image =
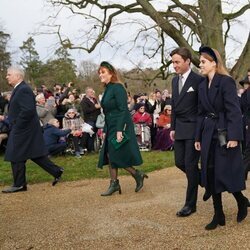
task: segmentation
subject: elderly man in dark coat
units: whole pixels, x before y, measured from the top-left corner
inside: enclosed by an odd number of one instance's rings
[[[54,177],[54,181],[52,183],[53,186],[58,182],[63,172],[63,168],[58,167],[48,159],[46,150],[45,149],[39,119],[36,110],[36,106],[35,97],[30,87],[23,81],[24,77],[24,73],[23,70],[17,67],[10,67],[7,72],[7,82],[14,88],[9,105],[8,119],[11,129],[5,154],[5,160],[11,162],[14,182],[12,186],[3,190],[2,193],[13,193],[27,190],[27,186],[25,174],[26,172],[26,165],[25,167],[26,160],[30,159],[40,166]],[[4,119],[1,116],[0,119]]]

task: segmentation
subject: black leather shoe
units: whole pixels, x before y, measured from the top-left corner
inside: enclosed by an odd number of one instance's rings
[[[52,182],[52,186],[55,186],[61,179],[62,173],[63,175],[64,169],[62,168],[60,168],[60,172],[58,176],[54,178],[54,181]]]
[[[248,207],[250,207],[250,199],[248,202]]]
[[[24,186],[17,187],[13,186],[9,187],[1,191],[4,193],[13,193],[27,191],[27,186],[26,185]]]
[[[191,215],[191,214],[196,212],[196,207],[192,207],[184,206],[181,210],[176,213],[177,216],[180,217],[186,217],[190,215]]]

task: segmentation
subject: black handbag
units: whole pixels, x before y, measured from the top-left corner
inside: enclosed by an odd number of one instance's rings
[[[217,129],[218,133],[218,138],[220,146],[222,147],[227,145],[227,130],[225,129]]]

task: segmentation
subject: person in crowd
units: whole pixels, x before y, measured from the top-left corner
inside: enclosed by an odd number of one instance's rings
[[[250,81],[248,77],[246,77],[246,78],[240,81],[240,83],[243,87],[244,91],[241,96],[240,101],[242,114],[243,116],[243,134],[244,136],[242,144],[243,159],[245,170],[245,179],[247,179],[248,173],[250,170]]]
[[[135,106],[134,100],[129,92],[127,96],[128,99],[127,100],[128,108],[132,116],[134,113],[134,104]]]
[[[214,210],[214,214],[211,222],[205,226],[206,231],[215,229],[218,225],[225,226],[225,215],[223,211],[222,198],[222,192],[227,191],[233,195],[238,205],[237,222],[241,222],[247,217],[248,211],[248,199],[240,192],[245,188],[244,171],[240,146],[240,142],[243,138],[242,127],[242,119],[239,101],[237,94],[235,81],[229,75],[223,64],[221,57],[218,51],[207,46],[203,46],[199,48],[200,58],[200,69],[202,74],[206,77],[199,87],[199,110],[196,135],[195,138],[195,146],[196,150],[201,151],[201,179],[202,183],[205,187],[212,195]]]
[[[27,191],[26,172],[26,161],[30,159],[37,164],[54,177],[52,184],[54,187],[60,179],[63,172],[63,168],[56,166],[53,162],[48,159],[44,144],[38,116],[36,110],[36,106],[35,97],[32,90],[24,81],[24,71],[18,67],[8,67],[6,78],[10,86],[14,87],[9,105],[8,116],[8,120],[10,127],[9,140],[8,138],[7,147],[5,153],[5,160],[11,162],[13,176],[14,182],[12,186],[7,188],[2,191],[4,193],[12,193],[24,191]],[[0,120],[4,120],[4,117],[0,115]]]
[[[133,116],[132,115],[132,120],[135,125],[135,131],[137,139],[139,145],[146,144],[144,145],[149,145],[151,137],[150,132],[150,128],[152,125],[152,119],[150,114],[145,111],[145,104],[143,103],[141,103],[137,105],[137,110]],[[142,129],[143,127],[144,131],[143,133]],[[144,133],[143,135],[141,134]],[[143,137],[144,139],[141,138]]]
[[[197,211],[196,208],[199,179],[199,168],[198,170],[199,153],[194,146],[195,130],[198,111],[198,86],[204,78],[192,71],[190,67],[191,61],[191,53],[187,48],[181,47],[172,51],[171,54],[173,66],[178,75],[172,79],[172,105],[171,128],[170,137],[173,142],[174,140],[174,147],[175,163],[178,168],[186,174],[187,182],[186,199],[183,207],[175,214],[179,217],[183,217],[188,216]]]
[[[153,118],[153,125],[151,127],[151,142],[153,147],[154,147],[155,139],[157,131],[157,121],[161,112],[163,111],[165,105],[165,101],[162,98],[161,91],[157,89],[155,91],[155,100],[154,105],[150,108],[149,113],[151,113]]]
[[[98,166],[99,168],[103,168],[103,165],[109,165],[110,181],[110,185],[107,191],[101,194],[103,196],[107,196],[112,195],[115,191],[121,193],[121,189],[118,178],[118,169],[123,168],[132,175],[136,182],[135,192],[138,192],[143,187],[144,179],[149,177],[141,171],[137,170],[132,166],[137,166],[142,164],[142,159],[136,139],[133,123],[127,105],[127,94],[125,89],[119,81],[116,69],[109,63],[104,61],[100,65],[98,71],[101,82],[105,85],[105,91],[101,103],[105,117],[105,124],[103,138],[104,136],[104,142],[100,152]],[[122,146],[117,148],[117,144]],[[127,140],[124,140],[124,135]]]
[[[62,105],[64,105],[66,110],[71,109],[76,109],[79,114],[81,111],[80,100],[81,99],[77,98],[76,97],[73,93],[69,93],[68,98],[66,98],[62,101]]]
[[[8,108],[12,92],[10,91],[6,91],[8,92],[5,92],[2,94],[5,101],[5,103],[3,107],[3,109],[1,113],[2,115],[7,116],[8,112]]]
[[[7,91],[7,92],[2,93],[2,99],[3,97],[2,103],[1,112],[0,114],[3,115],[4,119],[5,120],[0,121],[0,146],[1,146],[3,141],[7,142],[6,140],[8,137],[9,132],[9,128],[8,115],[8,108],[11,95],[11,91]],[[4,147],[6,146],[4,143]]]
[[[86,95],[83,98],[81,102],[81,106],[83,113],[84,118],[84,122],[92,126],[95,133],[97,132],[97,130],[95,126],[98,115],[101,113],[100,108],[101,110],[101,105],[100,105],[95,97],[95,93],[92,87],[87,87],[85,91]],[[86,148],[88,152],[90,152],[94,151],[94,146],[95,134],[91,135],[85,132],[83,136],[84,140],[84,148]]]
[[[36,108],[38,116],[40,120],[41,126],[43,126],[47,124],[49,120],[55,118],[56,112],[57,111],[55,101],[53,105],[49,105],[51,99],[48,99],[47,102],[43,93],[41,93],[37,95],[35,99],[36,99]],[[52,98],[54,97],[50,97],[48,98]]]
[[[7,103],[5,98],[4,97],[3,93],[0,93],[0,114],[3,114],[4,113],[4,109],[6,104]]]
[[[56,85],[56,89],[58,89],[58,92],[56,92],[54,97],[55,97],[57,108],[57,110],[55,118],[58,119],[60,126],[61,129],[62,125],[62,120],[64,116],[67,111],[67,107],[63,104],[64,99],[67,98],[73,84],[74,83],[70,82],[67,85],[67,87],[65,84],[63,88]]]
[[[171,105],[166,105],[164,108],[163,112],[160,115],[158,120],[157,121],[157,132],[153,149],[156,150],[164,150],[162,151],[168,150],[172,150],[173,148],[173,142],[170,137],[171,116]]]
[[[135,114],[133,115],[132,119],[135,124],[141,123],[145,123],[147,126],[151,126],[152,124],[152,119],[150,115],[150,114],[145,111],[145,104],[143,103],[141,103],[137,105],[137,109]]]
[[[84,154],[83,145],[83,134],[82,127],[84,122],[77,110],[72,108],[65,113],[65,117],[63,119],[63,129],[67,130],[68,129],[72,129],[72,131],[70,135],[69,134],[68,139],[72,139],[74,146],[75,151],[75,155],[77,158],[81,158],[81,154],[82,156]]]
[[[162,92],[162,98],[164,102],[164,105],[171,105],[171,94],[170,94],[168,89],[164,89]]]
[[[43,84],[41,85],[42,93],[43,93],[46,100],[50,97],[54,95],[54,93],[50,90],[49,90],[45,84]]]
[[[60,129],[59,126],[60,126],[59,121],[55,118],[53,118],[48,121],[48,122],[44,127],[43,137],[45,144],[47,150],[50,156],[53,156],[64,153],[67,147],[67,141],[66,136],[68,136],[71,132],[72,131],[70,128],[66,129]]]
[[[2,142],[8,138],[9,129],[9,125],[7,120],[5,119],[1,121],[0,122],[0,147],[2,144]]]

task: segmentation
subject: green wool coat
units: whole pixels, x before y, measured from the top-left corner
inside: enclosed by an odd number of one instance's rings
[[[127,102],[127,94],[125,89],[122,84],[118,83],[109,83],[106,87],[105,91],[102,98],[101,105],[103,109],[105,116],[105,124],[104,131],[106,135],[99,157],[98,167],[101,168],[105,165],[109,164],[113,168],[124,168],[133,166],[137,166],[142,164],[142,160],[141,156],[137,142],[133,124],[130,113],[128,109]],[[117,131],[123,131],[125,127],[125,133],[128,135],[129,139],[128,143],[122,145],[119,149],[115,149],[111,142],[112,138],[116,137]]]

